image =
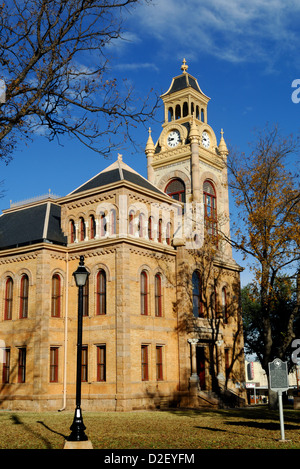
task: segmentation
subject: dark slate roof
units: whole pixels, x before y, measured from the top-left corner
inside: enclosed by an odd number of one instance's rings
[[[117,161],[94,177],[69,194],[72,195],[80,193],[84,191],[90,190],[102,187],[109,184],[123,181],[127,181],[136,185],[141,188],[146,189],[161,195],[164,194],[163,192],[127,165],[121,161]]]
[[[187,73],[184,73],[181,75],[173,78],[171,85],[167,92],[162,95],[162,96],[166,96],[181,90],[183,90],[191,87],[199,93],[203,94],[202,90],[201,90],[197,81],[194,77]]]
[[[187,73],[186,73],[174,78],[173,83],[168,93],[169,94],[176,92],[191,86],[192,88],[201,93],[201,91],[198,84],[196,79]]]
[[[67,244],[67,239],[64,235],[60,227],[61,215],[61,207],[50,202],[46,202],[35,206],[20,208],[17,210],[5,213],[0,218],[0,249],[4,249],[33,244],[45,241],[51,243],[63,245]]]

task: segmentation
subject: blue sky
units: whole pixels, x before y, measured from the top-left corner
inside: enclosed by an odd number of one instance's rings
[[[278,124],[283,134],[298,134],[300,125],[300,103],[293,102],[292,97],[300,97],[292,83],[300,78],[300,56],[299,51],[300,27],[300,2],[296,0],[213,0],[208,1],[198,0],[154,0],[151,5],[142,4],[127,14],[124,26],[125,41],[119,41],[110,46],[108,52],[111,57],[112,74],[120,80],[127,78],[141,98],[146,95],[152,87],[159,95],[167,90],[173,77],[181,73],[182,58],[186,58],[190,74],[197,78],[202,91],[211,98],[208,108],[208,122],[214,129],[218,138],[223,127],[226,143],[246,152],[253,137],[254,128],[261,128],[267,123]],[[117,158],[117,153],[111,160],[107,160],[68,138],[62,138],[60,144],[37,137],[27,147],[22,141],[12,161],[7,166],[0,162],[0,179],[4,181],[5,195],[0,200],[0,210],[8,208],[10,203],[47,193],[50,188],[53,193],[64,196],[100,171]],[[143,151],[148,137],[147,129],[142,126],[135,131],[135,139],[142,149],[138,153],[128,144],[122,148],[123,160],[146,177],[146,158]],[[156,116],[158,122],[151,124],[153,141],[159,137],[164,111],[160,108]],[[246,283],[249,274],[247,269],[241,280]],[[231,201],[231,208],[234,215],[234,205]],[[240,256],[235,256],[241,264]]]

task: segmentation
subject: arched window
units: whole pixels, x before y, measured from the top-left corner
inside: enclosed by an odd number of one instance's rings
[[[153,227],[153,218],[151,215],[148,220],[148,236],[149,240],[153,240],[153,231],[152,233]]]
[[[25,274],[21,276],[20,293],[20,312],[19,317],[22,318],[27,318],[28,316],[28,305],[29,285],[29,280],[28,276]]]
[[[97,296],[97,309],[96,314],[99,315],[105,315],[106,313],[106,275],[105,271],[102,269],[98,271],[97,278],[97,288],[96,292]]]
[[[177,104],[175,110],[175,118],[176,120],[181,118],[181,108],[179,104]]]
[[[89,314],[89,278],[87,278],[86,282],[83,288],[83,311],[82,315],[84,316],[88,316]]]
[[[60,317],[61,311],[61,280],[59,275],[58,274],[54,274],[52,278],[52,282],[51,311],[51,316],[54,317]]]
[[[196,318],[205,316],[204,315],[203,309],[202,294],[202,289],[200,272],[196,269],[193,273],[192,277],[193,299],[193,314]]]
[[[13,297],[13,281],[11,277],[8,277],[6,281],[5,290],[5,300],[4,315],[4,319],[7,320],[11,320],[12,318]]]
[[[103,237],[104,237],[107,231],[107,229],[106,218],[105,213],[101,212],[100,215],[100,236]]]
[[[141,311],[141,315],[148,315],[148,283],[147,285],[148,277],[146,271],[142,271],[140,277],[140,291]]]
[[[129,233],[130,235],[134,235],[134,211],[131,210],[129,213],[129,221],[128,219],[129,225]]]
[[[162,315],[162,281],[161,276],[160,274],[156,274],[155,277],[155,316],[157,317],[161,317]]]
[[[186,102],[184,102],[183,107],[183,117],[186,117],[188,114],[188,103]]]
[[[223,287],[222,290],[222,307],[223,321],[226,325],[228,321],[228,313],[227,296],[227,292],[226,287]]]
[[[215,190],[213,185],[210,181],[206,180],[203,186],[203,192],[204,214],[204,220],[206,229],[209,236],[213,237],[217,237],[217,208],[216,195]]]
[[[169,196],[175,200],[185,203],[186,198],[185,195],[185,185],[183,181],[181,179],[177,178],[178,179],[172,179],[168,184],[166,187],[165,191]]]
[[[144,235],[144,216],[143,214],[139,214],[138,225],[138,233],[139,237],[143,237]]]
[[[85,239],[85,222],[83,218],[81,217],[79,221],[80,237],[80,241],[84,241]]]
[[[95,239],[96,233],[96,225],[95,218],[92,214],[90,217],[90,239]]]
[[[162,219],[159,219],[158,222],[158,227],[157,238],[158,242],[162,242]]]
[[[76,241],[76,229],[74,220],[70,220],[70,242],[73,243]]]
[[[174,114],[173,109],[171,106],[168,110],[168,121],[170,122],[172,121],[174,117],[173,116]]]
[[[167,245],[170,245],[171,243],[171,224],[169,221],[166,226],[166,241]]]

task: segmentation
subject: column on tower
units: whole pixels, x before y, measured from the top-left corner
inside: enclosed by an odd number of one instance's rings
[[[191,161],[192,183],[192,190],[193,202],[201,202],[200,176],[199,155],[200,135],[196,124],[193,116],[191,124],[189,137],[191,142]]]
[[[149,128],[149,135],[146,146],[145,151],[147,158],[147,177],[149,181],[149,182],[154,183],[154,172],[152,164],[155,151],[155,147],[151,136],[151,128]]]

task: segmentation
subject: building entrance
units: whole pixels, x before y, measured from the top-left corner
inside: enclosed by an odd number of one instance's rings
[[[198,347],[200,346],[196,347],[196,352],[197,370],[197,374],[199,378],[199,382],[201,390],[205,390],[206,388],[205,369],[205,348],[203,347]]]

